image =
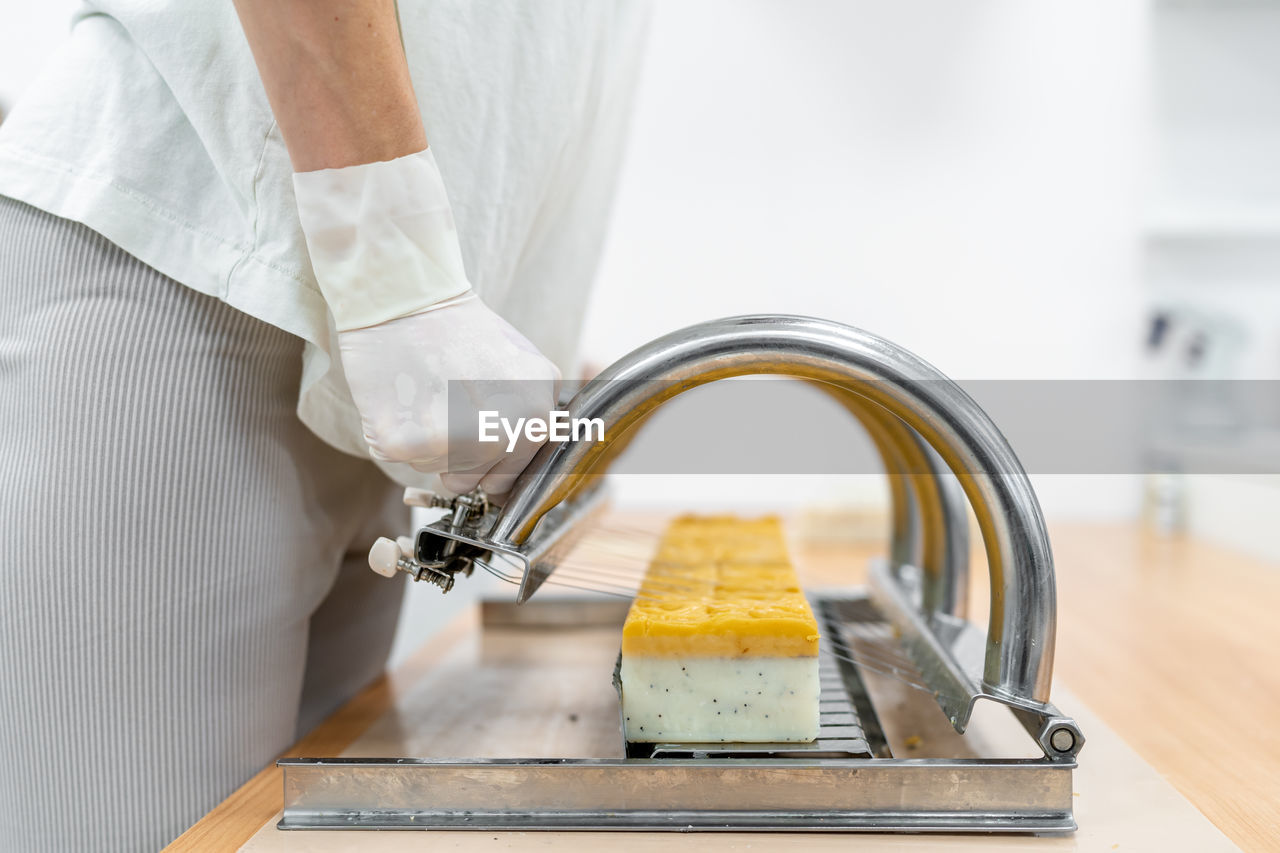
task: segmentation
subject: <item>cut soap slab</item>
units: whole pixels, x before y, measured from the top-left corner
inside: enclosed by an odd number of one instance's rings
[[[775,518],[744,520],[728,517],[685,517],[673,522],[664,535],[624,626],[620,675],[625,735],[631,742],[806,742],[818,735],[818,626],[788,558],[781,523]]]

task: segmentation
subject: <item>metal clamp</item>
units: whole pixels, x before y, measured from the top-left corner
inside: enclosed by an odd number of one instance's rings
[[[402,536],[395,540],[380,536],[371,547],[368,560],[372,570],[386,577],[393,577],[398,573],[408,574],[416,581],[425,581],[440,587],[445,594],[452,589],[457,575],[471,576],[477,554],[459,553],[459,540],[455,538],[437,539],[423,536],[425,528],[414,541]],[[405,505],[434,509],[446,509],[446,516],[438,524],[456,534],[477,533],[482,521],[492,506],[482,489],[450,498],[441,496],[424,489],[408,488],[403,495]]]

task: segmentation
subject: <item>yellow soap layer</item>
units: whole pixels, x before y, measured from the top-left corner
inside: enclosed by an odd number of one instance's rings
[[[774,517],[746,521],[728,516],[703,517],[685,516],[674,521],[665,532],[623,629],[623,656],[698,657],[809,657],[818,655],[819,629],[787,554],[781,523]]]

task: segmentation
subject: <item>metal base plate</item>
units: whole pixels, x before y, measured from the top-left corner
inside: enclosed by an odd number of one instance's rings
[[[756,744],[728,750],[720,743],[705,751],[678,744],[652,758],[460,759],[284,759],[284,811],[280,829],[391,829],[973,832],[1063,833],[1073,831],[1072,761],[990,758],[892,758],[868,684],[846,643],[852,631],[883,631],[885,624],[863,594],[815,596],[829,654],[823,661],[824,701],[840,704],[829,708],[831,726],[862,735],[837,749],[769,751]],[[931,696],[917,693],[918,701],[933,704],[932,713],[945,722]]]
[[[980,832],[1062,833],[1076,829],[1071,813],[1071,771],[1066,765],[1035,760],[1008,762],[866,759],[803,760],[789,759],[589,759],[531,762],[513,759],[464,762],[441,760],[285,760],[285,807],[280,829],[693,830]]]

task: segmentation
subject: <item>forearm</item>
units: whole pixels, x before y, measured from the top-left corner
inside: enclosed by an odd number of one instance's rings
[[[427,144],[398,29],[394,0],[235,0],[235,5],[295,170],[301,172],[389,160],[425,149]]]

